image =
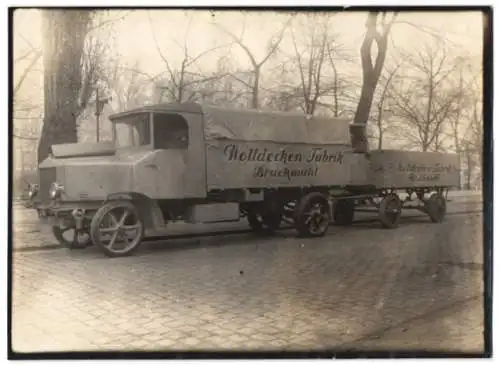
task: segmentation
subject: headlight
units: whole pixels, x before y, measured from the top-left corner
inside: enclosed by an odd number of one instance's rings
[[[49,192],[51,199],[55,199],[61,196],[61,194],[64,189],[64,187],[56,182],[54,182],[51,186],[49,190]]]
[[[30,199],[31,199],[36,196],[36,195],[38,192],[38,185],[36,184],[29,184],[28,189],[28,195]]]

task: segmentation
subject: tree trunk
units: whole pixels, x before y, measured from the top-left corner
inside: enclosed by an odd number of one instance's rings
[[[366,125],[369,118],[373,97],[377,83],[372,77],[365,77],[363,81],[361,96],[359,101],[357,107],[354,119],[354,124],[351,128],[351,141],[354,152],[368,152],[368,141],[366,133]]]
[[[333,64],[334,78],[334,96],[333,94],[334,100],[334,117],[338,117],[339,113],[339,109],[338,84],[338,77],[336,68],[335,68]]]
[[[384,65],[388,46],[388,37],[393,21],[394,23],[395,15],[390,22],[385,23],[386,13],[370,12],[368,15],[366,25],[367,30],[360,51],[363,73],[363,81],[360,99],[357,106],[353,125],[351,125],[351,142],[354,152],[363,153],[368,152],[369,148],[368,140],[366,132],[366,126],[368,122],[374,94]],[[376,42],[377,50],[375,60],[372,59],[372,46]],[[381,33],[377,29],[377,19],[380,14],[382,23]]]
[[[79,95],[82,84],[81,60],[84,48],[84,43],[91,17],[89,11],[79,10],[44,10],[42,17],[43,51],[44,71],[44,117],[41,137],[38,148],[38,163],[42,162],[48,155],[53,144],[70,143],[77,143],[77,127],[76,120],[81,111],[79,107]]]
[[[383,100],[383,95],[382,98],[378,104],[377,109],[377,119],[378,139],[377,148],[378,150],[382,150],[383,144],[383,129],[382,122],[383,104],[384,98]]]
[[[472,168],[471,153],[469,149],[468,148],[466,152],[467,166],[466,185],[466,190],[471,190],[471,184]]]
[[[383,146],[383,132],[381,122],[379,119],[378,127],[379,131],[378,140],[378,150],[382,150]]]
[[[260,84],[259,86],[260,80],[260,67],[256,67],[254,73],[255,73],[254,77],[255,77],[253,86],[252,95],[252,104],[251,104],[253,109],[259,109],[259,90]]]

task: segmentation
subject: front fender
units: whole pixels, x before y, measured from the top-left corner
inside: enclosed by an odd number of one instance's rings
[[[160,230],[166,228],[164,216],[156,200],[152,199],[147,196],[143,194],[132,192],[120,192],[111,194],[107,197],[106,201],[121,200],[130,200],[136,207],[144,223],[146,229]]]

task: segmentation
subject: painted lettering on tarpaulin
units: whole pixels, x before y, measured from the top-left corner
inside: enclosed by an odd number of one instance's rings
[[[451,164],[443,164],[437,163],[433,165],[423,164],[416,164],[414,163],[404,164],[398,163],[398,170],[401,172],[405,172],[417,174],[420,173],[428,173],[426,174],[433,173],[433,174],[440,173],[449,173],[457,171],[457,167]]]
[[[286,164],[299,162],[314,163],[333,163],[342,164],[343,162],[344,153],[341,151],[333,153],[329,152],[327,148],[319,147],[309,147],[307,152],[288,151],[286,148],[282,148],[277,151],[273,151],[266,148],[260,148],[256,147],[244,148],[234,144],[230,144],[224,147],[224,154],[228,161],[241,162],[278,162]]]
[[[414,164],[416,163],[403,164],[399,163],[398,167],[398,171],[408,173],[408,177],[410,181],[415,182],[437,182],[441,180],[441,174],[448,174],[457,171],[457,167],[451,164],[443,164],[437,163],[433,165],[427,164]]]
[[[413,182],[420,182],[424,181],[431,182],[436,182],[440,180],[441,176],[439,173],[429,174],[423,174],[409,173],[408,176],[409,180]]]
[[[225,145],[224,154],[228,162],[247,163],[263,163],[256,166],[253,171],[254,178],[285,178],[290,181],[294,178],[299,177],[314,177],[318,176],[319,168],[316,164],[343,164],[344,153],[340,151],[332,153],[327,148],[321,147],[309,147],[304,151],[290,151],[286,148],[281,148],[277,151],[266,148],[252,147],[244,147],[234,144]],[[297,163],[301,163],[314,164],[314,166],[292,167],[271,167],[265,163],[279,163],[285,165]]]
[[[290,181],[296,177],[313,177],[317,176],[318,172],[318,167],[312,168],[290,168],[286,167],[279,169],[272,168],[268,168],[264,166],[259,166],[254,169],[253,176],[257,178],[280,177],[286,177]]]

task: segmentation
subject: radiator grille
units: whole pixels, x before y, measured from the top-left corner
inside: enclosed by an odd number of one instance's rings
[[[39,197],[42,203],[47,203],[51,201],[50,197],[49,190],[52,183],[56,181],[56,167],[51,167],[49,168],[43,168],[39,170]]]

